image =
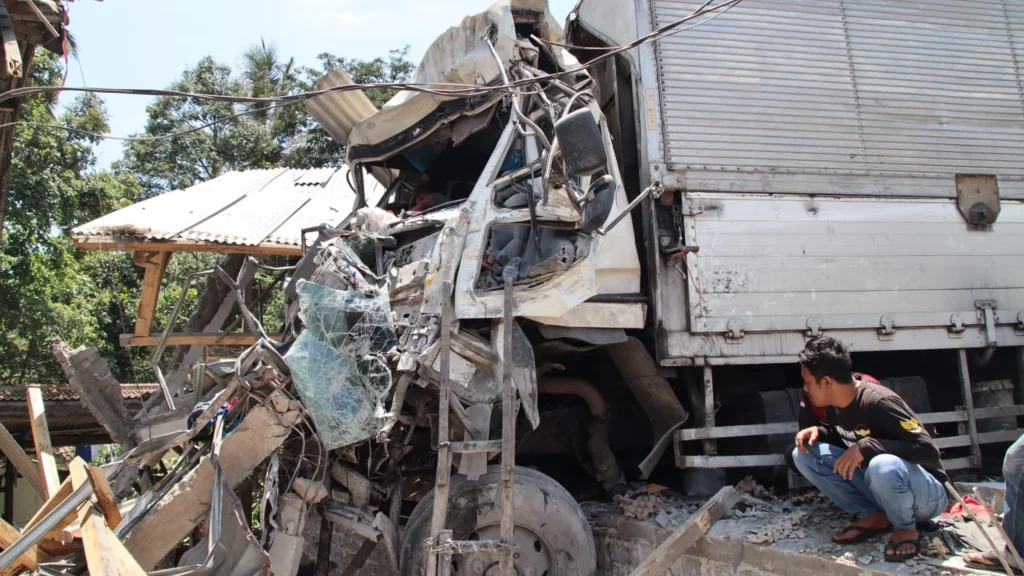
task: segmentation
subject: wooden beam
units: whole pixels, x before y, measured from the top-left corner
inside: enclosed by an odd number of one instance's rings
[[[89,501],[78,510],[78,518],[81,528],[82,540],[89,573],[107,576],[147,576],[145,572],[106,523],[103,517]],[[86,463],[79,457],[70,463],[71,476],[74,490],[91,481]]]
[[[171,240],[149,241],[143,238],[119,236],[74,236],[73,241],[78,248],[85,250],[117,251],[206,252],[229,254],[276,255],[301,256],[301,247],[297,245],[274,243],[266,242],[256,246],[186,240]]]
[[[18,473],[16,468],[9,460],[5,466],[4,481],[4,509],[3,520],[10,522],[14,522],[15,493],[17,477]]]
[[[73,490],[70,477],[61,485],[56,494],[47,500],[25,526],[26,530],[37,524],[55,509],[72,494]],[[9,576],[18,572],[23,567],[34,570],[38,563],[49,561],[50,557],[36,545],[32,547],[4,571],[0,572],[0,576]],[[55,529],[47,534],[45,538],[51,537],[56,538],[62,530],[72,523],[74,516],[70,514],[61,521]]]
[[[60,36],[56,29],[54,27],[49,21],[36,4],[34,0],[26,0],[26,2],[37,18],[44,26],[51,35],[56,38]]]
[[[668,573],[671,566],[702,537],[706,534],[712,525],[734,506],[741,494],[732,487],[724,487],[709,500],[667,539],[638,567],[629,576],[660,576]]]
[[[194,345],[250,346],[255,342],[255,338],[251,334],[237,333],[226,334],[216,333],[171,333],[168,338],[167,346]],[[156,346],[159,342],[161,334],[151,334],[147,336],[139,336],[131,334],[122,334],[119,339],[121,347]],[[283,338],[283,334],[268,334],[270,338],[277,340]]]
[[[115,496],[105,474],[100,468],[92,466],[88,466],[86,470],[100,509],[105,517],[106,523],[111,529],[116,528],[122,519]]]
[[[45,407],[41,391],[38,387],[31,386],[27,388],[27,399],[34,442],[40,469],[46,490],[45,498],[51,498],[58,492],[60,482],[49,434],[49,430],[46,418]]]
[[[21,50],[16,35],[13,22],[4,4],[0,3],[0,46],[3,50],[3,59],[0,68],[0,77],[19,77],[23,75],[23,64],[21,56]]]
[[[157,307],[162,280],[173,252],[135,252],[135,263],[145,269],[145,273],[142,288],[137,319],[135,326],[135,335],[140,336],[148,335],[151,331]]]
[[[46,485],[39,470],[4,425],[0,422],[0,448],[6,456],[9,464],[12,464],[33,487],[40,496],[47,500]]]
[[[20,536],[21,534],[17,529],[12,526],[5,520],[0,520],[0,548],[5,549],[9,548]]]

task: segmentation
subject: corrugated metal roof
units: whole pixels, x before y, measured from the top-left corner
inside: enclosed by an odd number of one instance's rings
[[[116,235],[143,237],[149,240],[187,240],[253,246],[268,243],[300,245],[300,230],[324,224],[335,225],[351,213],[356,195],[347,182],[348,168],[309,169],[272,169],[231,172],[187,189],[171,191],[114,212],[74,229],[73,234],[79,237]],[[385,191],[374,178],[365,178],[367,200],[372,205]]]

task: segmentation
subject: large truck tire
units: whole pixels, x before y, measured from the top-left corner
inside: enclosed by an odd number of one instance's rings
[[[590,576],[596,572],[596,550],[590,526],[580,506],[562,486],[548,476],[531,469],[517,467],[514,472],[515,488],[514,495],[515,555],[513,562],[519,576]],[[451,481],[446,527],[452,530],[454,540],[498,540],[500,536],[499,467],[493,466],[477,480],[471,481],[462,476],[454,476]],[[401,570],[403,576],[424,576],[426,569],[426,541],[429,537],[434,495],[432,490],[416,507],[410,517],[401,544]],[[495,576],[498,572],[498,557],[496,553],[479,552],[453,556],[452,576]]]

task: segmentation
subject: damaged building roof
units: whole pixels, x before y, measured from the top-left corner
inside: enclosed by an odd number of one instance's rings
[[[30,384],[24,387],[18,386],[6,386],[0,387],[0,402],[9,402],[13,401],[24,402],[28,397],[27,388],[32,387],[39,387],[42,397],[46,401],[62,401],[79,400],[80,394],[76,388],[69,385]],[[125,383],[121,385],[121,395],[123,399],[142,399],[156,391],[160,386],[155,383]]]
[[[277,168],[231,172],[183,190],[174,190],[121,209],[75,228],[73,234],[76,245],[83,249],[104,250],[165,250],[262,253],[267,254],[300,254],[301,230],[325,224],[336,225],[351,213],[357,196],[349,184],[348,168],[296,169]],[[374,179],[366,178],[366,200],[372,204],[384,194],[384,188]]]

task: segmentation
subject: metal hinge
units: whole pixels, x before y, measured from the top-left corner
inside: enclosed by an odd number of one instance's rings
[[[965,330],[964,323],[964,319],[962,314],[957,313],[951,315],[950,321],[951,325],[948,329],[950,339],[951,338],[962,338]]]
[[[979,319],[983,324],[984,333],[986,338],[986,350],[982,359],[982,364],[987,364],[992,358],[998,345],[996,330],[996,319],[995,312],[997,305],[995,300],[979,300],[974,303],[979,312]]]
[[[878,338],[881,340],[891,340],[895,333],[895,323],[893,317],[889,315],[883,315],[880,319],[880,324],[881,326],[878,330]]]
[[[805,333],[806,337],[815,338],[821,336],[821,331],[822,323],[820,317],[811,317],[807,319],[806,325],[807,329]]]
[[[745,337],[743,324],[740,320],[733,319],[728,322],[726,328],[727,328],[726,339],[732,343],[737,343]]]
[[[1014,328],[1017,335],[1024,335],[1024,312],[1018,312],[1017,318],[1017,322]]]

